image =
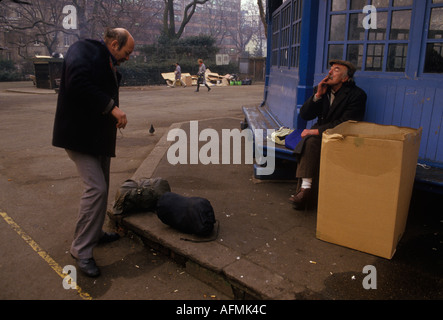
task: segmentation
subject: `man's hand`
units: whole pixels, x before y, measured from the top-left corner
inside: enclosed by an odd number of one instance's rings
[[[319,135],[319,133],[318,129],[306,129],[301,133],[301,137],[304,138],[310,135]]]
[[[116,128],[123,128],[123,130],[126,126],[128,121],[127,120],[126,114],[120,109],[116,106],[112,109],[112,110],[111,114],[116,118],[117,122]]]
[[[316,95],[319,100],[327,91],[328,87],[327,81],[328,82],[330,80],[329,75],[323,79],[319,84],[317,88],[317,92]]]

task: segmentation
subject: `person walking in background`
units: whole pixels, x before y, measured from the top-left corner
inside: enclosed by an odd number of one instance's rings
[[[198,78],[197,83],[197,87],[196,92],[200,92],[199,91],[200,84],[204,84],[207,88],[209,93],[210,89],[211,90],[209,86],[207,85],[206,81],[206,77],[205,75],[206,71],[206,67],[202,59],[200,59],[198,60],[199,66],[199,70],[197,74]]]
[[[126,114],[120,109],[119,98],[119,84],[122,76],[116,69],[120,64],[128,60],[135,47],[134,39],[127,30],[120,28],[110,28],[105,31],[104,40],[79,40],[70,47],[64,59],[54,124],[52,144],[57,147],[64,148],[70,158],[75,164],[85,187],[80,202],[80,208],[73,241],[70,250],[71,255],[76,259],[78,267],[87,275],[93,277],[98,276],[100,272],[93,257],[93,248],[99,243],[105,243],[117,240],[120,236],[116,233],[107,233],[102,230],[106,214],[109,184],[110,166],[110,157],[115,157],[116,135],[117,129],[124,129],[127,124]]]
[[[181,78],[181,68],[178,62],[176,64],[176,68],[174,72],[175,76],[175,78],[174,82],[172,86],[174,88],[178,80],[180,82],[182,86],[186,87],[186,85]]]

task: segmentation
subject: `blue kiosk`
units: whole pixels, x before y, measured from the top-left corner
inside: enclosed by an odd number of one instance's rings
[[[303,104],[313,93],[313,89],[326,75],[329,70],[328,62],[331,58],[352,61],[358,70],[355,76],[357,85],[366,91],[368,97],[365,121],[387,125],[392,125],[423,129],[416,180],[416,186],[443,193],[443,6],[443,0],[267,0],[268,46],[264,99],[260,106],[244,107],[245,121],[243,128],[277,129],[283,126],[301,130],[312,125],[298,117],[299,110]],[[275,151],[278,167],[289,161],[296,161],[292,151],[277,145]],[[256,177],[265,179],[270,177]]]

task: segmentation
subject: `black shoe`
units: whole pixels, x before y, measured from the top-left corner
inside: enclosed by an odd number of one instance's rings
[[[78,268],[86,275],[90,277],[97,277],[100,275],[100,271],[95,262],[94,258],[84,259],[78,259],[73,256],[72,257],[76,260]]]
[[[117,233],[109,233],[105,232],[101,238],[100,238],[98,243],[100,244],[104,244],[113,242],[119,239],[120,237],[121,236]]]

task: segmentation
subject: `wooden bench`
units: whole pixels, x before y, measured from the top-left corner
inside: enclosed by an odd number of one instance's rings
[[[273,149],[275,156],[275,169],[274,174],[267,176],[257,174],[257,164],[254,165],[254,177],[261,180],[295,180],[296,160],[296,156],[292,150],[287,148],[283,145],[275,144],[272,146],[267,145],[267,130],[270,129],[279,130],[282,126],[272,114],[266,105],[262,105],[256,106],[243,106],[243,111],[246,119],[241,124],[241,130],[250,129],[254,133],[258,128],[263,130],[263,150],[265,157],[267,154],[267,150]]]

